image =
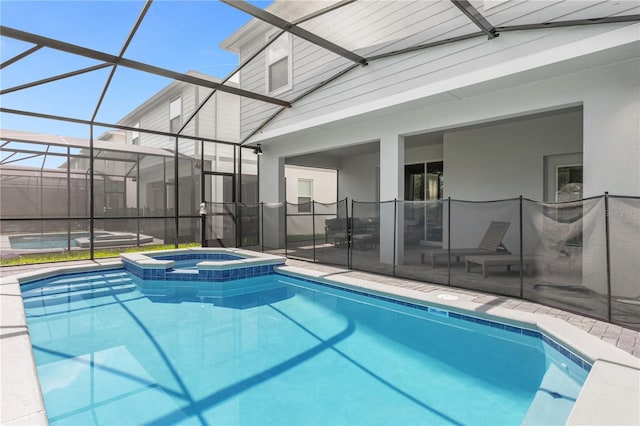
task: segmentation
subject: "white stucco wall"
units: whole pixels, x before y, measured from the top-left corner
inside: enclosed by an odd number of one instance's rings
[[[315,202],[328,204],[337,202],[337,171],[335,170],[289,165],[285,165],[286,189],[286,198],[289,203],[298,204],[298,179],[308,179],[312,181],[312,197]]]
[[[444,157],[443,140],[443,135],[436,135],[436,137],[440,142],[436,144],[432,144],[413,147],[405,146],[405,164],[415,164],[420,163],[442,161]],[[435,139],[432,136],[429,140]]]
[[[339,172],[339,182],[338,195],[339,199],[349,198],[350,200],[363,201],[377,201],[376,182],[378,178],[379,154],[376,153],[363,155],[343,158]]]
[[[475,129],[444,133],[444,189],[447,195],[455,199],[474,201],[494,200],[522,196],[535,200],[543,200],[544,164],[544,156],[558,154],[582,152],[582,111],[575,111],[541,118]]]

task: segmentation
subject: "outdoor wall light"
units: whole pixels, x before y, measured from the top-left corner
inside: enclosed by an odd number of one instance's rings
[[[261,144],[257,144],[253,151],[254,154],[260,156],[264,153],[263,152],[261,148]]]

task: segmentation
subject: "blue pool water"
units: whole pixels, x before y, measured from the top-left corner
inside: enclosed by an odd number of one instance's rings
[[[175,270],[190,270],[195,271],[198,269],[197,264],[204,261],[213,262],[217,262],[233,260],[239,260],[244,259],[244,257],[227,253],[193,253],[177,254],[173,253],[168,255],[153,255],[149,257],[159,260],[172,260],[175,262],[173,268]]]
[[[139,290],[139,279],[121,269],[56,277],[23,285],[23,295],[33,347],[50,424],[220,424],[273,425],[399,424],[480,424],[484,425],[563,424],[587,374],[588,366],[578,366],[550,347],[554,342],[536,332],[473,319],[463,315],[449,316],[446,311],[421,309],[278,274],[223,282],[217,297],[196,297],[197,288],[183,285],[172,296],[144,296]]]

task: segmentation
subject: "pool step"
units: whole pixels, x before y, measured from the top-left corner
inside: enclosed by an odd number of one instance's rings
[[[203,303],[211,303],[219,306],[237,308],[247,308],[270,303],[288,298],[292,296],[292,292],[288,286],[271,282],[273,283],[262,284],[222,290],[200,290],[196,293],[196,297]]]
[[[557,424],[557,419],[562,418],[566,420],[569,415],[580,390],[580,386],[573,381],[555,364],[551,364],[542,380],[538,390],[521,424],[534,426],[537,425],[550,425]]]
[[[130,276],[125,273],[119,273],[107,276],[102,275],[98,276],[89,276],[67,277],[61,278],[53,282],[31,288],[28,285],[21,288],[23,300],[33,297],[39,297],[62,293],[67,293],[86,290],[90,289],[107,287],[117,285],[132,284],[133,282]]]
[[[77,286],[81,289],[75,289],[65,292],[59,291],[54,293],[34,295],[27,297],[23,297],[24,304],[25,308],[34,308],[57,305],[100,297],[132,292],[136,290],[137,286],[133,283],[113,284],[109,283],[95,287]]]

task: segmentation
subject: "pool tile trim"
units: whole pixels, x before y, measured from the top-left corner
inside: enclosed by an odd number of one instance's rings
[[[332,284],[323,280],[306,278],[288,273],[280,269],[277,273],[287,276],[294,276],[302,281],[358,295],[364,297],[371,298],[436,314],[502,330],[513,333],[527,336],[542,340],[546,344],[588,373],[592,368],[592,363],[584,359],[548,335],[538,330],[531,328],[526,328],[502,322],[476,317],[426,305],[398,299],[378,294],[374,294],[355,289]]]
[[[284,257],[238,249],[220,248],[195,248],[158,251],[148,254],[138,253],[122,253],[121,258],[125,269],[143,280],[198,281],[198,282],[209,281],[219,282],[265,275],[273,274],[275,266],[282,265],[287,261]],[[203,260],[198,263],[198,270],[188,271],[173,268],[176,261],[189,259]]]

